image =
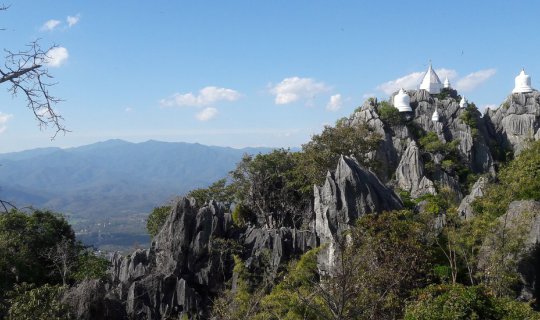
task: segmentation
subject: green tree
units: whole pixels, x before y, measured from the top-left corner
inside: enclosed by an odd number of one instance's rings
[[[155,237],[160,230],[169,215],[171,210],[171,206],[162,206],[158,207],[155,207],[148,217],[147,219],[146,226],[147,230],[151,237]]]
[[[499,299],[490,294],[488,290],[482,286],[466,286],[459,284],[440,284],[429,286],[417,292],[416,300],[409,303],[406,309],[404,320],[438,320],[483,319],[489,320],[502,319],[512,320],[521,319],[540,319],[539,313],[535,312],[525,303],[516,302],[506,299]]]
[[[15,287],[14,291],[10,293],[10,307],[8,313],[8,319],[27,320],[62,320],[75,319],[70,314],[68,307],[60,302],[63,293],[66,288],[56,285],[46,284],[40,287],[35,287],[32,285],[22,284]]]
[[[340,155],[354,156],[358,160],[361,165],[377,170],[377,163],[367,155],[377,149],[382,139],[381,135],[375,132],[369,125],[363,123],[351,124],[343,120],[334,127],[326,126],[321,134],[313,135],[311,141],[302,146],[303,154],[301,158],[301,166],[298,168],[303,171],[307,179],[307,186],[310,192],[314,184],[322,184],[325,178],[327,172],[335,170]]]
[[[403,123],[403,118],[402,120],[401,114],[398,109],[393,106],[389,103],[385,101],[381,101],[377,106],[377,113],[378,113],[381,120],[385,123],[391,126],[394,126],[399,125]]]
[[[304,213],[309,210],[310,202],[310,197],[309,193],[304,192],[306,183],[299,165],[299,154],[288,150],[280,149],[267,154],[260,154],[254,157],[246,155],[231,174],[237,202],[256,215],[258,223],[277,228],[284,226],[301,226]]]
[[[201,206],[207,203],[211,200],[214,200],[223,204],[226,208],[230,208],[230,206],[234,200],[234,191],[233,186],[227,184],[227,180],[224,178],[215,182],[207,188],[201,188],[190,191],[187,196],[195,198],[197,204]]]
[[[85,249],[78,253],[77,265],[72,275],[73,279],[77,281],[81,281],[89,279],[105,279],[107,275],[107,270],[110,265],[110,261],[105,257],[100,255],[100,254],[89,248]]]

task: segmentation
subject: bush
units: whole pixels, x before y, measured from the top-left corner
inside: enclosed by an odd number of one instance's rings
[[[251,210],[245,205],[241,203],[237,205],[236,206],[232,213],[232,219],[234,224],[239,227],[244,227],[246,224],[256,222],[256,217],[252,210]]]
[[[389,103],[385,101],[378,103],[377,112],[381,120],[385,123],[391,126],[399,125],[403,123],[403,121],[400,113],[398,109],[393,106]]]
[[[162,207],[157,207],[153,209],[152,213],[148,216],[146,226],[147,230],[151,237],[156,236],[165,222],[171,211],[171,206],[160,206]]]
[[[64,287],[46,284],[40,287],[35,288],[31,285],[24,284],[16,286],[14,291],[10,293],[10,307],[8,313],[8,319],[29,320],[39,319],[58,320],[74,319],[70,316],[68,307],[60,302]]]

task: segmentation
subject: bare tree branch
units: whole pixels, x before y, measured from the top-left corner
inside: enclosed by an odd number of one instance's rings
[[[10,83],[8,91],[15,97],[21,94],[26,98],[27,106],[33,113],[41,129],[51,126],[55,129],[55,133],[50,139],[54,139],[60,132],[64,133],[69,131],[63,126],[63,117],[54,110],[54,105],[63,100],[54,96],[49,93],[49,88],[57,83],[49,81],[52,77],[45,65],[52,58],[46,54],[57,46],[53,46],[47,50],[42,50],[37,39],[28,45],[26,49],[15,52],[5,49],[6,54],[3,68],[0,68],[0,83]]]

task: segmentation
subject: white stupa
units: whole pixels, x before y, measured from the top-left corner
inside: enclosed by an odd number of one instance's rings
[[[512,92],[513,93],[528,93],[533,91],[533,89],[531,86],[531,80],[530,76],[525,73],[524,69],[523,68],[519,75],[515,78],[515,87]]]
[[[437,108],[437,106],[432,116],[432,121],[435,122],[439,122],[439,116]]]
[[[394,96],[393,103],[394,101],[394,107],[398,109],[400,113],[401,112],[410,112],[413,110],[410,106],[410,99],[409,95],[405,92],[403,88],[401,88],[398,93]]]
[[[442,88],[442,84],[439,78],[435,72],[432,68],[431,63],[430,63],[429,67],[421,83],[419,88],[427,91],[431,94],[438,94],[440,93]]]
[[[444,84],[443,82],[443,87],[447,89],[451,89],[450,81],[449,81],[448,77],[445,77]]]
[[[463,95],[462,97],[459,104],[460,106],[460,108],[466,108],[468,105],[466,98]]]

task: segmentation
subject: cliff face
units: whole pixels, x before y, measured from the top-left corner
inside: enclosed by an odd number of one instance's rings
[[[502,151],[519,153],[530,139],[540,139],[540,94],[536,92],[525,94],[512,94],[498,110],[489,111],[482,117],[470,109],[460,108],[457,92],[451,90],[447,96],[431,96],[424,90],[410,91],[412,112],[401,115],[401,122],[391,124],[379,115],[377,102],[369,100],[346,121],[348,125],[367,124],[382,137],[379,148],[368,156],[379,161],[378,175],[361,165],[352,157],[342,156],[339,160],[335,171],[328,172],[323,186],[314,186],[312,219],[307,230],[250,226],[241,230],[233,225],[230,214],[220,204],[213,202],[200,207],[192,199],[182,198],[172,210],[166,222],[149,249],[136,251],[127,257],[116,255],[112,258],[111,281],[106,284],[87,282],[71,290],[66,300],[76,308],[80,319],[160,319],[185,315],[194,319],[205,319],[212,300],[229,280],[234,279],[229,243],[236,243],[247,268],[271,278],[276,276],[279,267],[310,249],[323,244],[318,260],[321,271],[330,273],[335,259],[335,247],[341,243],[344,232],[362,215],[403,208],[402,201],[396,194],[398,189],[408,192],[414,198],[427,194],[434,194],[445,188],[451,189],[462,202],[459,210],[466,219],[472,216],[470,205],[474,198],[482,195],[488,178],[481,178],[469,191],[462,172],[488,176],[494,174],[497,159],[501,158]],[[436,134],[438,147],[428,147],[420,140],[429,133]],[[432,122],[431,117],[436,108],[440,116],[440,122]],[[262,259],[266,261],[264,270],[260,269]],[[452,150],[441,146],[452,146]]]

